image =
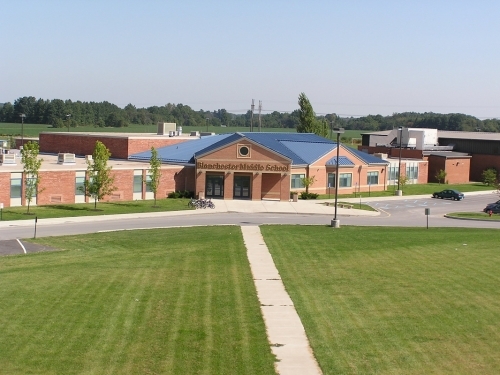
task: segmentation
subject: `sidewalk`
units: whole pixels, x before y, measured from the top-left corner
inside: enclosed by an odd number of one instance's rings
[[[212,200],[215,204],[215,209],[204,209],[177,211],[169,211],[112,215],[85,216],[56,218],[48,219],[38,219],[37,225],[95,221],[102,221],[131,218],[162,217],[171,216],[194,215],[220,213],[231,213],[235,212],[244,213],[269,213],[292,214],[307,214],[334,215],[335,207],[325,205],[325,202],[334,202],[330,200],[300,200],[296,202],[270,201],[263,200],[259,201],[241,200]],[[379,212],[373,211],[359,210],[354,208],[350,209],[338,207],[337,214],[341,216],[378,216]],[[0,228],[11,226],[33,226],[34,215],[32,219],[9,221],[0,221]]]
[[[277,360],[275,365],[278,375],[318,375],[322,373],[313,354],[303,326],[290,297],[286,291],[280,275],[265,243],[258,226],[242,226],[241,228],[254,281],[261,307],[262,316],[264,320],[271,349]]]

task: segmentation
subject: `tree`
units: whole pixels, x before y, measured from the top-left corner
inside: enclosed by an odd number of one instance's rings
[[[96,141],[95,146],[91,160],[87,160],[87,178],[84,182],[85,195],[94,199],[94,209],[97,210],[97,201],[102,200],[105,196],[110,194],[116,189],[114,186],[114,178],[111,174],[111,167],[108,167],[107,163],[111,154],[110,152],[102,142]]]
[[[315,133],[316,128],[316,118],[311,104],[305,93],[301,93],[298,99],[298,103],[300,107],[299,112],[299,124],[297,127],[297,133]]]
[[[301,178],[301,181],[304,186],[305,186],[306,190],[306,194],[310,193],[309,192],[309,186],[311,186],[314,184],[315,180],[315,176],[310,176],[312,177],[305,177]]]
[[[498,184],[497,171],[495,168],[491,168],[484,170],[482,173],[482,182],[486,185],[491,186],[495,186]]]
[[[29,214],[31,201],[36,197],[40,181],[40,177],[39,172],[43,159],[38,159],[39,149],[38,143],[30,141],[23,146],[21,152],[23,167],[25,187],[25,198],[28,202],[27,209],[27,214]]]
[[[441,169],[436,173],[435,177],[438,181],[439,185],[442,181],[443,183],[446,179],[447,173],[445,170]]]
[[[409,180],[407,176],[405,175],[400,175],[398,178],[398,182],[401,188],[402,191],[404,187],[408,182]]]
[[[157,193],[160,182],[161,174],[161,161],[158,157],[157,151],[153,146],[151,149],[150,165],[149,176],[149,180],[146,180],[145,182],[149,189],[153,192],[154,196],[154,207],[157,207],[156,200],[157,202]]]

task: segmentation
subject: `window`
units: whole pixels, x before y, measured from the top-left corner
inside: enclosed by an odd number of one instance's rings
[[[75,195],[80,196],[85,195],[85,184],[84,186],[85,177],[75,177]]]
[[[398,178],[399,166],[395,165],[390,165],[388,169],[388,180],[397,180]]]
[[[417,180],[418,178],[418,164],[408,164],[406,168],[406,175],[409,180]]]
[[[26,181],[26,185],[25,194],[27,196],[29,195],[29,191],[31,191],[32,195],[32,198],[36,198],[37,196],[37,188],[36,183],[37,185],[37,179],[32,177],[28,177]],[[28,194],[27,192],[28,190]]]
[[[335,188],[335,184],[336,180],[335,177],[335,173],[328,173],[328,181],[327,187],[330,188]]]
[[[370,185],[378,185],[378,181],[379,173],[378,171],[372,171],[367,173],[367,184]]]
[[[305,178],[305,174],[292,174],[291,177],[291,188],[294,189],[300,188],[304,188],[305,186],[303,183],[302,179]]]
[[[146,178],[146,192],[153,192],[153,190],[152,190],[150,185],[149,185],[152,180],[151,176],[149,175],[147,175]]]
[[[351,187],[352,185],[352,174],[350,173],[342,173],[340,174],[339,175],[339,187]]]
[[[142,193],[143,189],[143,184],[142,175],[134,175],[133,188],[133,192],[136,193]]]
[[[248,145],[239,145],[237,146],[238,150],[238,157],[241,158],[250,158],[250,146]]]
[[[22,196],[22,178],[11,178],[10,195],[11,198],[21,198]]]

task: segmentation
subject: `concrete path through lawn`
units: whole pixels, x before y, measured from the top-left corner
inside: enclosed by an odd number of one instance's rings
[[[259,226],[242,226],[241,228],[254,281],[256,288],[272,351],[277,356],[276,368],[279,375],[318,375],[322,373],[314,357],[300,319],[288,294],[285,289],[280,276],[261,234]]]

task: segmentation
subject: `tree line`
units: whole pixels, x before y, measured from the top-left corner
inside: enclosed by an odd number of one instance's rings
[[[232,114],[223,108],[212,111],[200,110],[196,111],[187,105],[169,103],[163,106],[153,106],[145,108],[137,108],[131,103],[122,108],[108,102],[86,102],[56,99],[48,100],[27,96],[16,99],[13,103],[7,102],[0,106],[0,122],[16,123],[21,121],[20,114],[25,114],[24,122],[34,124],[49,124],[55,127],[74,127],[83,126],[106,127],[126,127],[130,124],[151,125],[160,122],[174,122],[183,127],[196,126],[252,127],[255,131],[259,125],[258,114],[249,110],[244,114]],[[352,130],[371,131],[389,130],[400,127],[433,128],[440,130],[471,131],[500,132],[500,119],[481,120],[472,116],[458,113],[448,114],[407,112],[394,114],[389,116],[371,115],[360,117],[340,117],[333,113],[318,117],[312,110],[305,94],[301,93],[298,103],[300,108],[290,113],[274,112],[261,115],[261,127],[266,128],[286,128],[309,131],[309,127],[301,128],[301,121],[307,118],[315,129],[314,133],[321,134],[332,127],[341,127]],[[316,122],[310,121],[312,115]]]
[[[48,124],[58,128],[70,126],[74,127],[83,126],[106,127],[126,127],[130,124],[149,125],[159,122],[174,122],[181,126],[205,126],[250,127],[257,129],[260,123],[256,113],[252,114],[250,110],[243,114],[232,114],[223,109],[219,109],[214,111],[194,110],[187,105],[169,103],[163,106],[153,106],[145,108],[137,108],[131,103],[122,108],[106,101],[102,102],[87,102],[56,99],[50,100],[40,99],[30,96],[16,99],[13,103],[7,102],[0,106],[0,122],[7,122],[12,123],[21,122],[20,114],[25,114],[24,122],[32,124]],[[276,111],[261,116],[261,126],[268,128],[296,128],[299,122],[297,110],[291,113],[281,113]]]

